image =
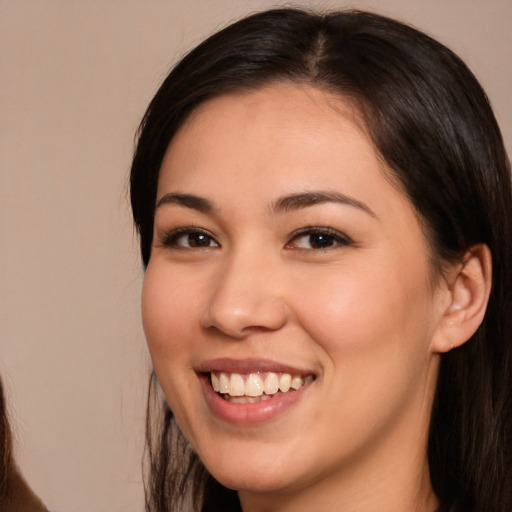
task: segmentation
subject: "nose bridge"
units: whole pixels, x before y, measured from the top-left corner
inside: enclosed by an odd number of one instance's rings
[[[202,324],[206,327],[213,327],[232,337],[241,338],[255,330],[277,330],[285,324],[286,316],[284,298],[280,292],[280,269],[277,256],[262,251],[252,250],[250,245],[244,250],[233,250],[224,260],[205,310]]]

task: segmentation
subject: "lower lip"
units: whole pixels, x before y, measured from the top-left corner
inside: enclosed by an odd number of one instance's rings
[[[226,422],[243,425],[255,424],[271,420],[282,414],[295,405],[303,396],[311,384],[302,387],[298,390],[277,395],[270,399],[254,403],[233,403],[222,398],[218,393],[214,391],[209,381],[209,376],[203,375],[200,378],[207,404],[215,415],[220,419]]]

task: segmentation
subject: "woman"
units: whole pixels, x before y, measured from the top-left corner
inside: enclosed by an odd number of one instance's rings
[[[143,323],[154,366],[153,386],[160,385],[167,401],[162,405],[150,391],[147,432],[149,465],[146,510],[182,510],[191,502],[196,510],[286,511],[316,510],[373,511],[508,511],[510,456],[511,285],[512,227],[510,168],[499,130],[485,95],[473,75],[453,53],[429,37],[401,23],[369,13],[347,12],[318,15],[291,8],[259,13],[231,25],[199,45],[172,70],[153,99],[142,122],[131,173],[131,201],[146,270],[142,301]]]

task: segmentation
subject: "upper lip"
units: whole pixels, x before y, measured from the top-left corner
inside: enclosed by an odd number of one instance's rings
[[[295,367],[275,361],[271,360],[251,358],[243,359],[220,358],[203,361],[197,368],[198,372],[206,373],[215,371],[229,373],[237,373],[244,374],[261,372],[288,373],[294,375],[315,375],[314,371],[302,368]]]

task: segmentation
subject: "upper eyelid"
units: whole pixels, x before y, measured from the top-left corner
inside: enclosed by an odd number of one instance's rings
[[[284,248],[288,250],[310,253],[323,253],[327,251],[339,250],[350,246],[354,246],[355,244],[353,240],[342,232],[327,226],[312,226],[296,230],[290,237]],[[298,241],[302,238],[308,238],[316,235],[323,235],[329,238],[331,238],[333,243],[323,247],[305,247]]]
[[[353,243],[353,240],[346,234],[338,230],[328,226],[309,225],[295,230],[288,235],[288,240],[285,245],[287,245],[295,239],[299,237],[315,234],[325,234],[348,244]],[[170,245],[171,242],[184,235],[194,233],[202,233],[209,237],[219,246],[221,246],[219,239],[210,231],[204,228],[197,226],[190,225],[164,231],[159,238],[162,245]]]
[[[290,241],[297,237],[306,235],[311,234],[324,234],[342,239],[350,243],[352,240],[349,236],[342,232],[336,229],[326,226],[308,226],[303,228],[299,228],[290,234]]]
[[[180,237],[189,234],[196,233],[200,233],[205,235],[211,238],[217,245],[221,245],[217,238],[209,231],[203,228],[198,227],[194,226],[187,226],[178,228],[165,231],[160,238],[161,245],[170,245],[171,241],[174,241]]]

